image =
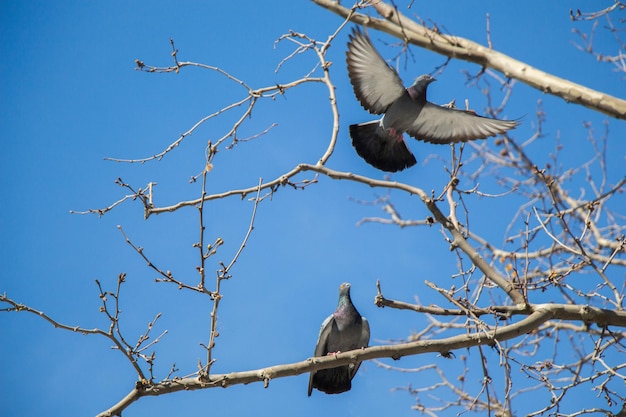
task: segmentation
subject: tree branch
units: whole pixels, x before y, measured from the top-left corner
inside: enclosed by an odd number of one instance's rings
[[[380,1],[370,3],[385,20],[375,18],[359,13],[353,13],[347,8],[332,0],[313,0],[313,2],[345,18],[349,16],[352,22],[383,31],[400,39],[442,55],[475,63],[485,68],[493,68],[508,77],[516,79],[543,92],[563,98],[565,101],[583,105],[593,110],[598,111],[619,119],[626,120],[626,101],[564,79],[540,70],[497,51],[461,37],[445,35],[421,25],[399,13],[393,6]]]
[[[311,170],[325,175],[333,179],[344,180],[349,180],[369,185],[369,186],[403,190],[413,195],[417,195],[424,203],[428,209],[433,215],[436,221],[440,223],[453,237],[451,244],[451,249],[458,248],[467,254],[475,265],[493,282],[505,291],[515,304],[523,304],[526,302],[521,292],[516,289],[513,284],[496,271],[492,266],[487,263],[473,246],[472,247],[462,234],[437,206],[436,201],[431,198],[422,190],[416,187],[401,183],[374,179],[350,173],[335,171],[323,166],[317,165],[301,164],[297,167],[303,170]]]
[[[581,306],[549,304],[532,306],[532,313],[519,322],[493,330],[455,336],[437,340],[422,340],[394,345],[375,346],[323,357],[316,357],[294,363],[273,366],[254,370],[211,375],[203,378],[193,377],[169,380],[154,384],[139,384],[119,402],[107,410],[100,413],[97,417],[107,417],[118,415],[131,404],[138,399],[145,396],[156,396],[174,392],[220,387],[257,382],[264,382],[267,387],[271,380],[349,364],[379,358],[391,358],[396,360],[405,356],[427,353],[435,353],[446,354],[453,350],[482,345],[491,345],[529,333],[547,321],[556,317],[562,317],[572,320],[581,320],[587,322],[590,317],[605,324],[626,327],[626,313]]]

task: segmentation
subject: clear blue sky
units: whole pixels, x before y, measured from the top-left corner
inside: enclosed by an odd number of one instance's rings
[[[0,291],[67,324],[91,328],[109,325],[101,313],[95,278],[113,291],[118,273],[128,273],[122,296],[122,329],[132,341],[158,312],[164,313],[153,332],[170,331],[157,347],[156,378],[163,378],[175,362],[181,376],[193,373],[208,337],[210,304],[205,298],[154,281],[155,274],[124,241],[116,226],[120,225],[154,262],[190,283],[196,283],[198,223],[195,208],[144,219],[140,204],[128,202],[101,218],[68,214],[70,210],[106,207],[127,193],[113,183],[118,177],[138,188],[157,181],[155,204],[166,205],[200,196],[199,185],[187,181],[203,169],[205,143],[223,135],[236,114],[210,121],[160,162],[127,165],[104,161],[104,157],[138,158],[158,153],[201,118],[246,95],[244,89],[212,72],[187,67],[178,74],[149,74],[133,70],[135,58],[157,66],[171,65],[169,37],[175,39],[179,59],[218,66],[254,87],[269,86],[305,75],[315,62],[313,55],[294,58],[277,75],[273,69],[294,47],[287,41],[274,48],[274,41],[291,28],[323,41],[341,22],[338,17],[308,1],[175,2],[0,2],[0,32],[3,58],[0,64],[0,134],[2,139],[0,229],[4,241],[0,253]],[[426,326],[423,316],[373,306],[376,278],[389,298],[445,304],[422,284],[425,279],[450,287],[456,261],[436,228],[403,229],[375,224],[355,226],[362,217],[384,215],[377,206],[362,206],[352,200],[373,200],[386,191],[322,178],[304,192],[285,188],[260,204],[252,238],[223,290],[214,372],[240,371],[303,360],[312,354],[320,323],[335,308],[339,283],[351,281],[353,301],[372,326],[372,345],[402,339]],[[0,400],[3,416],[92,416],[117,402],[132,388],[137,375],[106,339],[57,330],[34,315],[1,313]],[[586,8],[586,2],[505,2],[415,1],[411,12],[453,33],[485,44],[485,13],[490,13],[493,47],[550,73],[623,98],[625,77],[574,48],[568,8]],[[271,381],[268,390],[258,384],[141,399],[126,411],[124,416],[185,415],[273,415],[412,416],[413,397],[393,387],[430,385],[413,374],[384,371],[371,362],[363,364],[350,392],[338,396],[306,395],[308,375]],[[262,102],[242,129],[241,136],[257,134],[274,122],[279,124],[268,136],[219,153],[207,187],[211,193],[256,185],[260,177],[269,181],[300,162],[315,163],[326,149],[331,123],[325,87],[307,85],[271,102]],[[532,148],[537,162],[545,162],[558,134],[571,161],[586,161],[591,150],[581,123],[589,120],[600,132],[607,117],[518,84],[503,117],[525,119],[514,135],[521,141],[531,135],[537,101],[543,99],[546,114],[545,137]],[[384,174],[366,165],[351,148],[346,125],[369,119],[349,87],[344,61],[347,30],[341,33],[329,52],[343,129],[328,167],[381,178]],[[211,203],[207,212],[207,240],[223,237],[225,244],[208,266],[211,287],[218,261],[229,262],[246,231],[253,204],[235,198]],[[429,190],[440,189],[446,180],[441,162],[427,156],[449,157],[449,148],[409,142],[420,164],[393,177]],[[478,70],[474,65],[454,61],[430,88],[429,99],[441,103],[468,98],[476,110],[483,110],[486,102],[477,89],[466,86],[461,69]],[[615,182],[624,176],[625,122],[609,119],[609,180]],[[445,58],[413,47],[414,58],[400,72],[406,82],[443,64]],[[499,243],[511,217],[475,214],[472,227]],[[405,218],[423,219],[428,213],[417,199],[391,193]],[[402,359],[392,365],[413,368],[436,362],[450,370],[461,365],[430,354]],[[384,45],[394,39],[370,30],[374,42],[387,58],[398,52]],[[610,37],[598,34],[596,46],[612,45]],[[490,370],[500,376],[496,358]]]

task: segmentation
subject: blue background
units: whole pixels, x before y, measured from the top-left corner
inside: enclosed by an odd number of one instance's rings
[[[154,281],[156,274],[123,240],[118,224],[158,267],[194,286],[197,281],[198,210],[190,207],[144,220],[141,204],[128,201],[103,216],[70,214],[70,210],[106,207],[128,193],[113,183],[118,176],[137,189],[155,181],[155,205],[163,206],[200,197],[200,185],[188,181],[203,170],[206,142],[223,136],[244,109],[237,109],[207,122],[159,162],[132,165],[103,161],[104,157],[143,158],[160,152],[203,117],[247,95],[245,89],[215,72],[188,67],[177,74],[150,74],[133,70],[135,58],[156,67],[172,65],[170,36],[179,50],[178,59],[218,66],[255,88],[289,82],[305,75],[317,62],[311,52],[288,61],[277,74],[275,66],[295,48],[289,41],[274,43],[289,28],[323,41],[340,25],[342,19],[310,2],[285,0],[270,2],[121,2],[0,2],[0,32],[3,58],[0,64],[1,216],[0,289],[13,299],[43,311],[60,322],[90,328],[107,328],[94,279],[113,292],[118,273],[128,274],[121,296],[122,330],[132,344],[158,312],[164,313],[151,335],[169,331],[157,346],[156,379],[165,377],[174,362],[180,376],[192,374],[205,354],[212,305],[206,297]],[[213,373],[240,371],[303,360],[312,354],[320,323],[335,307],[339,283],[351,281],[353,301],[372,326],[372,345],[405,339],[428,325],[423,315],[374,307],[375,281],[380,278],[387,298],[443,305],[447,302],[423,284],[425,279],[449,288],[458,263],[437,227],[401,228],[374,223],[355,226],[363,217],[385,216],[379,206],[358,204],[388,195],[385,190],[322,178],[304,191],[284,187],[259,205],[253,233],[228,282],[223,282]],[[0,400],[3,416],[94,415],[114,404],[132,389],[137,374],[107,339],[58,330],[32,314],[1,313]],[[405,14],[434,22],[451,33],[486,45],[486,13],[490,15],[493,48],[552,74],[616,96],[624,97],[624,76],[572,46],[580,40],[571,29],[589,30],[591,24],[571,22],[568,9],[589,7],[587,2],[415,2]],[[141,399],[123,414],[127,416],[216,414],[220,415],[414,415],[414,398],[398,387],[428,387],[439,380],[434,373],[393,373],[369,361],[362,366],[350,392],[338,396],[306,395],[308,375],[272,380],[266,390],[260,383]],[[309,83],[273,100],[261,101],[238,133],[243,138],[278,124],[267,136],[219,151],[208,179],[208,193],[255,186],[261,178],[270,181],[301,162],[316,163],[327,146],[332,121],[325,86]],[[610,183],[624,177],[625,123],[518,84],[502,118],[525,118],[513,135],[520,142],[532,135],[538,100],[547,114],[543,137],[528,149],[537,164],[545,164],[559,136],[568,167],[576,167],[593,155],[583,123],[589,121],[600,136],[607,120],[610,132],[607,156]],[[365,164],[351,148],[346,126],[371,119],[354,98],[344,65],[348,30],[343,30],[328,53],[341,116],[341,134],[328,167],[383,179],[383,173]],[[208,242],[220,237],[226,242],[207,264],[209,289],[213,287],[219,261],[230,262],[245,235],[254,204],[235,197],[208,203],[205,220]],[[392,179],[439,192],[448,180],[444,170],[451,150],[410,140],[419,166],[394,175]],[[439,104],[467,99],[482,113],[487,103],[478,89],[467,85],[462,70],[478,73],[478,66],[453,60],[430,88],[429,99]],[[518,202],[501,203],[472,198],[472,230],[500,244]],[[454,380],[461,371],[463,354],[474,360],[467,390],[476,396],[482,377],[476,351],[462,351],[449,361],[431,353],[383,363],[410,369],[436,363]],[[446,58],[412,46],[413,58],[399,61],[400,74],[406,83],[444,63]],[[391,200],[405,218],[424,219],[429,213],[417,199],[392,191]],[[397,40],[370,29],[371,38],[386,59],[398,55]],[[596,394],[585,389],[567,405],[574,410],[597,403]],[[490,369],[497,394],[503,396],[497,353],[490,352]],[[613,38],[599,30],[594,45],[614,53]],[[519,416],[529,411],[527,402],[512,402]],[[487,182],[485,192],[499,193],[504,190]],[[502,99],[494,80],[492,95]],[[546,394],[536,394],[537,401],[548,401]]]

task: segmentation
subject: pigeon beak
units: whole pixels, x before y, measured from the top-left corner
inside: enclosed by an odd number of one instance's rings
[[[418,77],[417,77],[414,82],[414,85],[420,84],[425,85],[423,84],[427,85],[435,81],[436,81],[436,79],[426,74],[423,75]]]

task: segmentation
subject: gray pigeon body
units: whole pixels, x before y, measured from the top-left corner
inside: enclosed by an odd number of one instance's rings
[[[335,353],[345,352],[356,349],[367,347],[369,342],[370,334],[369,324],[365,318],[361,316],[352,303],[350,296],[350,283],[345,283],[340,286],[338,306],[334,313],[329,316],[322,324],[314,354],[317,358]],[[351,381],[358,370],[360,363],[320,370],[311,373],[308,388],[308,396],[311,396],[313,387],[328,394],[342,393],[351,389]]]
[[[372,44],[368,36],[356,27],[350,36],[347,53],[348,74],[357,98],[365,109],[374,114],[383,115],[381,119],[364,123],[350,125],[349,130],[353,145],[359,155],[376,168],[390,172],[402,170],[415,164],[416,160],[404,141],[403,132],[416,139],[437,144],[447,144],[487,138],[504,132],[517,126],[518,121],[500,120],[479,116],[472,112],[438,106],[427,101],[427,86],[436,80],[428,75],[423,75],[417,78],[412,86],[405,88],[397,72],[387,64]]]

